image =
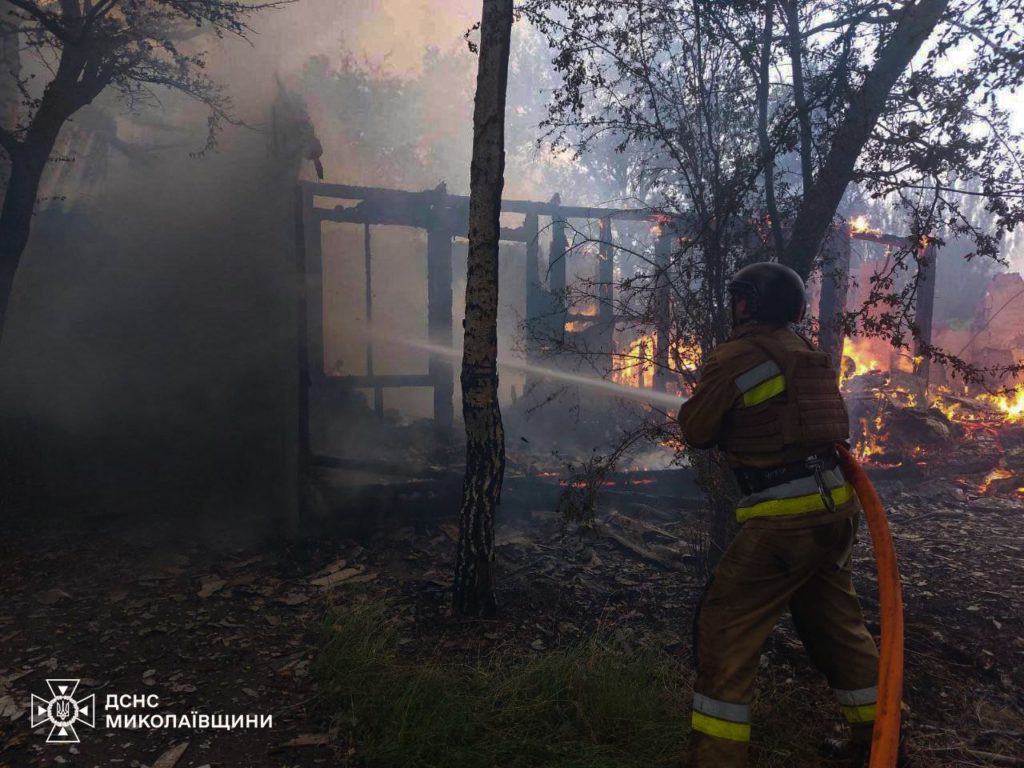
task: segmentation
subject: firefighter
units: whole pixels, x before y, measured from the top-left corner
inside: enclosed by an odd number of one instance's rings
[[[838,467],[834,445],[849,438],[848,416],[828,357],[790,327],[803,319],[807,303],[802,279],[788,267],[766,261],[739,269],[728,286],[732,302],[733,334],[709,354],[692,397],[682,407],[678,416],[684,441],[692,448],[721,448],[733,470],[742,494],[735,513],[741,528],[717,565],[699,608],[695,625],[696,676],[692,714],[692,765],[698,768],[746,766],[751,728],[750,705],[761,648],[786,607],[814,664],[825,674],[852,734],[841,750],[853,766],[867,765],[875,707],[879,652],[867,629],[851,579],[851,554],[861,511],[853,490]]]

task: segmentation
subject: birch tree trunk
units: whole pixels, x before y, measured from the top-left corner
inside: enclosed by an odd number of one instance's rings
[[[464,328],[464,349],[461,379],[467,450],[452,605],[462,615],[482,617],[494,615],[494,521],[505,469],[504,435],[497,395],[497,338],[499,221],[504,178],[504,125],[513,0],[483,0],[470,185],[469,242]]]

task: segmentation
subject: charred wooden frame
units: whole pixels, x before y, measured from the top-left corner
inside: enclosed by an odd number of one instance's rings
[[[373,390],[375,412],[383,414],[383,389],[426,386],[433,389],[435,422],[444,427],[453,424],[454,366],[450,358],[439,354],[430,355],[427,373],[381,375],[374,372],[373,338],[367,338],[365,375],[332,376],[326,372],[324,364],[322,224],[326,222],[355,224],[363,227],[366,321],[373,319],[371,226],[399,226],[424,230],[427,235],[427,313],[429,341],[436,346],[451,347],[453,339],[452,294],[452,239],[467,237],[469,197],[448,194],[444,183],[433,189],[420,192],[302,181],[298,187],[296,221],[300,303],[299,315],[300,431],[302,464],[331,463],[328,457],[313,457],[310,442],[309,411],[310,391],[361,388]],[[571,218],[600,222],[598,279],[602,298],[598,318],[611,350],[614,319],[612,306],[614,275],[612,220],[649,221],[652,215],[650,210],[597,208],[562,205],[558,194],[549,201],[504,200],[501,211],[524,216],[522,226],[501,228],[501,241],[526,244],[526,319],[565,324],[567,316],[562,297],[567,286],[567,255],[572,249],[565,229]],[[541,216],[550,220],[551,244],[545,282],[540,253]],[[332,207],[323,204],[324,199],[342,201]]]
[[[331,376],[324,369],[322,222],[358,224],[364,228],[365,309],[368,322],[373,319],[371,226],[387,225],[421,229],[427,233],[427,313],[429,339],[433,345],[451,347],[453,336],[451,259],[453,239],[467,237],[469,197],[448,194],[444,184],[422,192],[303,181],[297,189],[297,249],[300,284],[300,433],[305,457],[309,456],[308,402],[310,389],[371,388],[375,412],[383,414],[383,389],[424,386],[434,389],[434,419],[444,427],[453,424],[454,366],[444,355],[430,355],[427,373],[376,375],[372,339],[367,339],[365,375]],[[502,241],[526,244],[526,321],[545,321],[555,325],[568,319],[564,307],[557,307],[567,286],[567,254],[572,250],[565,228],[571,218],[598,222],[598,256],[599,324],[612,349],[614,270],[612,220],[651,221],[653,214],[649,209],[617,209],[562,205],[558,194],[548,201],[503,200],[502,212],[523,215],[522,226],[501,228]],[[831,316],[846,306],[851,239],[905,248],[906,237],[872,232],[849,232],[845,227],[830,238],[824,263],[820,316]],[[920,330],[919,346],[931,343],[935,250],[930,244],[919,261],[924,272],[919,290],[916,320]],[[657,296],[659,342],[656,354],[659,369],[667,365],[669,314],[667,280]],[[667,268],[672,249],[672,238],[679,235],[680,223],[658,216],[663,225],[655,244],[655,266]],[[542,267],[539,242],[541,216],[550,220],[551,244],[546,273]],[[822,347],[835,354],[841,353],[843,338],[836,328],[822,327]],[[318,199],[343,201],[330,208],[318,203]],[[654,388],[664,388],[664,376],[655,375]],[[919,363],[919,374],[927,375],[927,361]]]

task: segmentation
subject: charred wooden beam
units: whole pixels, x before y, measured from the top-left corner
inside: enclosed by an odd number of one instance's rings
[[[670,285],[668,272],[671,258],[673,231],[668,222],[662,224],[655,245],[655,285],[653,303],[656,339],[655,346],[655,368],[653,376],[653,389],[664,393],[669,374],[669,339],[671,328]]]
[[[609,374],[614,367],[614,276],[614,262],[612,224],[611,217],[605,217],[599,220],[598,303],[598,326],[601,349],[607,352],[607,369],[601,372]]]
[[[435,209],[424,210],[418,207],[387,207],[375,202],[371,205],[363,203],[352,206],[338,206],[332,209],[314,208],[315,214],[325,221],[364,225],[384,225],[409,227],[429,230],[434,227],[434,220],[439,211]],[[442,212],[446,219],[451,222],[453,236],[465,238],[469,212],[462,207],[446,207]],[[501,229],[500,240],[506,242],[526,242],[527,234],[523,228],[506,227]]]
[[[366,323],[371,332],[367,334],[366,349],[366,371],[368,376],[374,376],[373,318],[372,256],[370,223],[364,225],[364,260],[365,282],[365,303]],[[383,402],[383,391],[382,387],[375,387],[374,392],[374,409],[378,417],[382,417],[384,409]]]
[[[310,390],[311,382],[309,366],[308,301],[307,269],[306,216],[312,205],[312,197],[306,188],[298,185],[295,190],[295,208],[294,212],[296,259],[295,285],[297,290],[297,329],[298,395],[297,399],[298,441],[295,470],[296,492],[295,506],[299,519],[296,524],[306,516],[305,480],[312,453],[310,433]]]
[[[451,349],[453,338],[452,224],[446,206],[446,186],[442,183],[435,191],[431,225],[428,230],[427,287],[428,333],[431,344]],[[454,373],[451,358],[431,353],[429,360],[429,374],[433,382],[434,421],[444,426],[451,426],[453,422]]]
[[[548,270],[548,283],[551,293],[559,293],[564,292],[567,286],[567,272],[568,242],[565,232],[565,222],[564,215],[559,211],[560,195],[554,194],[551,203],[553,207],[551,226],[552,241],[550,247]]]
[[[379,206],[366,206],[364,212],[385,215],[389,206],[393,209],[407,207],[415,208],[430,204],[431,190],[419,192],[327,183],[303,182],[314,197],[379,203]],[[502,211],[507,213],[532,214],[551,217],[557,215],[563,219],[581,219],[596,220],[607,217],[620,220],[645,221],[651,220],[655,213],[648,209],[615,209],[580,206],[563,206],[559,203],[516,200],[502,200]],[[448,203],[453,209],[466,211],[468,217],[468,196],[448,195]],[[334,215],[331,210],[325,210],[325,216],[330,218]],[[372,221],[371,223],[397,223]],[[407,222],[406,226],[418,226]],[[364,223],[360,219],[354,223]]]
[[[849,229],[845,226],[832,228],[823,250],[823,259],[820,296],[818,309],[819,327],[819,348],[829,354],[838,374],[842,365],[843,334],[840,319],[840,314],[846,310],[849,285],[850,258],[851,254]]]
[[[933,318],[935,297],[937,258],[938,250],[934,244],[930,242],[918,253],[918,272],[919,276],[915,306],[915,323],[918,329],[918,335],[915,345],[915,359],[914,372],[927,384],[930,372],[930,359],[924,354],[923,349],[932,344]]]
[[[350,389],[354,388],[363,389],[392,388],[421,387],[433,387],[435,379],[432,375],[428,374],[378,374],[370,376],[365,375],[335,376],[326,377],[320,382],[320,386],[329,389],[333,388]]]
[[[523,226],[526,246],[525,280],[526,284],[526,319],[527,353],[528,362],[535,360],[538,346],[535,338],[536,326],[543,316],[546,304],[546,299],[540,276],[539,257],[539,216],[535,213],[527,213]]]
[[[301,215],[303,232],[302,241],[304,245],[303,252],[304,279],[302,287],[306,306],[305,318],[306,328],[302,338],[306,340],[306,350],[307,368],[311,381],[324,377],[323,290],[321,220],[315,213],[311,204],[312,200],[308,188],[303,188],[300,193],[304,199]]]
[[[906,248],[910,242],[907,237],[890,234],[885,234],[874,232],[850,232],[850,239],[872,242],[883,245],[887,245],[899,248]]]
[[[551,203],[553,211],[550,225],[551,237],[547,271],[548,291],[548,309],[546,315],[548,326],[548,337],[552,340],[560,339],[564,333],[566,318],[566,307],[565,294],[567,286],[567,264],[569,245],[565,230],[566,222],[559,210],[561,196],[554,194]]]

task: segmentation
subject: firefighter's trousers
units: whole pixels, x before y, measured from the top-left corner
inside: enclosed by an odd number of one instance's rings
[[[825,522],[787,520],[785,526],[769,520],[751,520],[745,523],[719,563],[699,609],[695,630],[697,669],[692,718],[692,767],[697,768],[731,768],[747,765],[751,727],[750,706],[762,645],[788,605],[800,636],[814,664],[825,674],[847,721],[852,725],[854,740],[870,739],[875,709],[878,656],[876,645],[867,629],[851,579],[850,556],[859,516],[832,516]]]

